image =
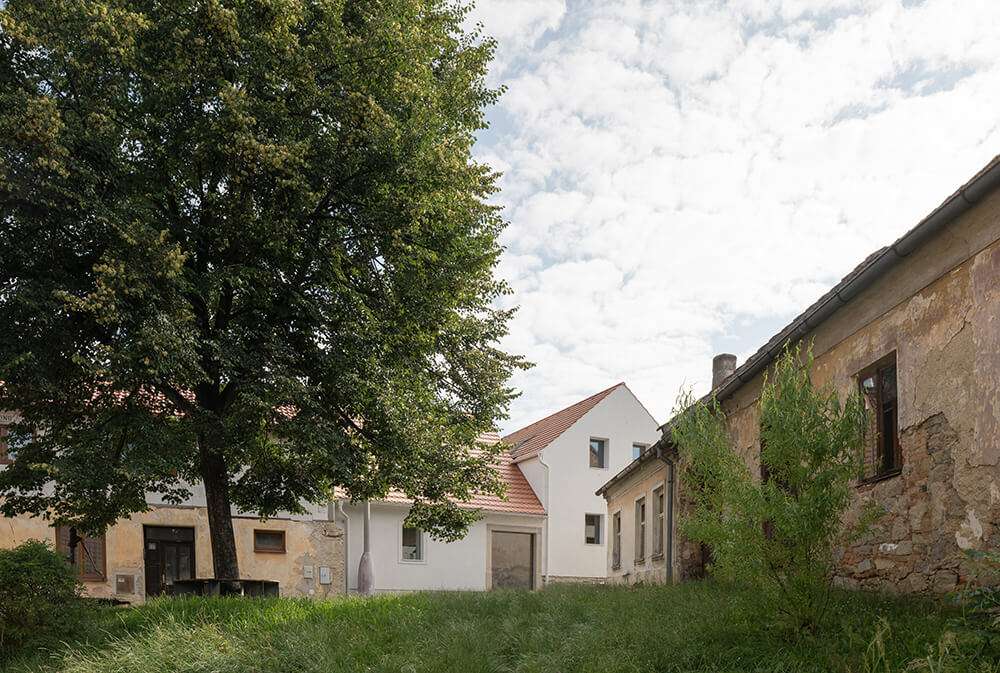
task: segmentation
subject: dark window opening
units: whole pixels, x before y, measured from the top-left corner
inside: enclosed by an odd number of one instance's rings
[[[606,442],[602,439],[590,439],[589,446],[590,459],[589,464],[591,468],[607,468],[606,457]]]
[[[865,478],[876,478],[897,473],[903,464],[898,439],[898,415],[897,368],[894,354],[858,375],[859,386],[866,408],[870,410],[869,425],[866,430],[864,446],[864,460]]]
[[[285,531],[255,529],[254,532],[254,551],[260,553],[283,553],[286,551],[285,546]]]
[[[585,514],[585,544],[600,544],[603,542],[602,537],[603,517],[598,514]]]
[[[77,577],[84,580],[91,580],[102,581],[106,579],[105,555],[105,536],[92,537],[79,534],[75,528],[60,525],[56,530],[56,547],[59,552],[64,555],[70,565],[75,569]]]

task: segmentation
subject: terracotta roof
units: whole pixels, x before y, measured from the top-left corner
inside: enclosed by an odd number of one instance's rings
[[[504,442],[513,446],[510,454],[515,460],[539,452],[561,435],[611,393],[620,387],[626,386],[623,381],[591,396],[564,409],[531,424],[504,437]]]
[[[489,494],[474,494],[470,503],[460,503],[463,508],[484,510],[494,512],[536,515],[545,515],[546,513],[537,496],[527,481],[519,467],[513,463],[513,459],[506,450],[498,458],[498,468],[502,481],[508,484],[505,499]],[[411,504],[412,500],[400,491],[391,491],[381,502],[396,504]],[[479,443],[493,445],[500,441],[499,435],[494,432],[480,434]],[[339,498],[347,498],[346,492],[337,488],[334,495]]]

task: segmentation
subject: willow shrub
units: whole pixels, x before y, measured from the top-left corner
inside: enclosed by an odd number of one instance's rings
[[[878,512],[868,509],[858,525],[847,526],[841,522],[861,468],[859,452],[863,440],[867,414],[859,395],[852,391],[844,400],[832,386],[813,387],[810,377],[813,364],[812,351],[786,348],[765,380],[760,403],[760,470],[751,469],[754,456],[741,456],[729,432],[725,415],[715,399],[709,404],[693,400],[689,392],[681,396],[672,432],[683,458],[685,487],[694,504],[692,512],[682,520],[682,533],[710,548],[712,572],[718,577],[751,585],[766,606],[796,630],[813,630],[820,624],[828,603],[835,548],[864,533]]]

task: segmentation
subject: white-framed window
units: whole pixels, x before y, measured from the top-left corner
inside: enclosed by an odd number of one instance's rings
[[[621,510],[614,512],[612,519],[613,544],[612,549],[612,568],[619,568],[621,564]]]
[[[635,562],[637,563],[645,561],[646,543],[646,501],[645,497],[640,497],[635,502]]]
[[[597,514],[585,514],[585,544],[599,545],[603,543],[603,515]]]
[[[401,562],[416,563],[421,563],[425,561],[424,538],[423,531],[415,527],[403,525],[401,529],[401,554],[400,558]]]
[[[653,492],[654,522],[652,553],[654,557],[661,557],[664,553],[665,511],[665,492],[664,485],[660,484]]]
[[[643,444],[639,443],[633,443],[632,448],[632,460],[638,459],[641,454],[648,448],[648,445]]]
[[[603,469],[607,468],[607,440],[599,438],[591,438],[589,442],[589,464],[591,468]]]

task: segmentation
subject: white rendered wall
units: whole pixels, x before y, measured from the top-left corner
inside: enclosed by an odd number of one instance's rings
[[[606,578],[610,527],[607,515],[607,503],[602,496],[595,495],[595,491],[631,462],[634,442],[650,446],[659,436],[656,422],[626,387],[621,385],[541,452],[542,460],[549,465],[548,502],[544,504],[548,513],[548,576],[556,577]],[[584,526],[586,513],[604,515],[601,545],[585,544]],[[609,465],[603,469],[589,467],[589,442],[592,437],[605,439]]]
[[[428,534],[423,534],[424,562],[401,562],[401,527],[410,507],[403,505],[373,503],[371,507],[371,545],[374,563],[376,592],[393,592],[423,590],[485,590],[487,586],[487,573],[488,525],[538,529],[541,534],[544,517],[509,514],[489,513],[471,526],[467,535],[463,539],[449,543],[432,540]],[[348,588],[350,592],[357,592],[357,570],[363,548],[363,504],[344,504],[344,510],[350,518],[348,537],[347,566]],[[544,544],[539,534],[535,544]]]

